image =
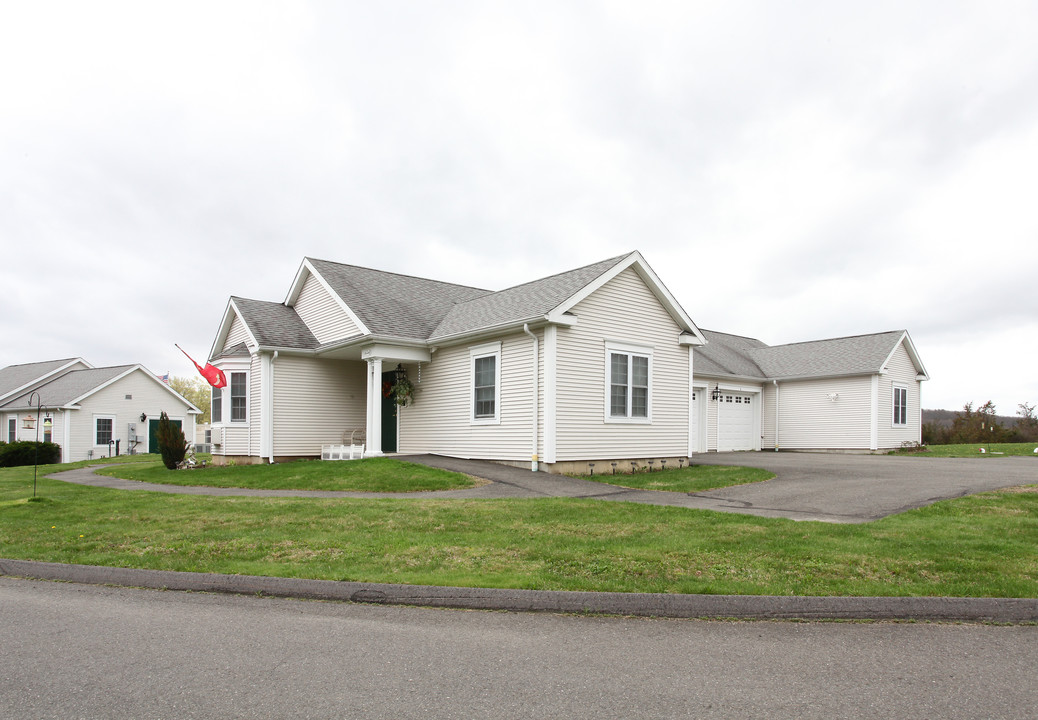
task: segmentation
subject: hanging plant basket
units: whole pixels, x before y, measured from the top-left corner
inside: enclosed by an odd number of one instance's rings
[[[414,386],[405,375],[401,375],[391,387],[389,394],[398,406],[405,407],[413,402],[415,389]]]

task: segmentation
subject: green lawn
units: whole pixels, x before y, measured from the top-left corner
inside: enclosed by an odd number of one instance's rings
[[[995,443],[991,444],[977,443],[975,444],[936,445],[925,446],[925,450],[913,450],[895,451],[891,454],[927,457],[999,457],[1009,455],[1019,455],[1032,456],[1038,459],[1038,454],[1034,453],[1038,445],[1034,443]],[[983,453],[979,452],[982,447],[986,451]]]
[[[364,460],[341,461],[304,461],[276,464],[196,467],[190,470],[168,470],[159,461],[137,465],[122,465],[97,471],[101,474],[125,479],[164,484],[267,489],[291,489],[375,492],[398,492],[433,491],[476,487],[477,481],[463,474],[389,458],[369,458]]]
[[[662,491],[688,492],[698,492],[730,486],[765,481],[774,477],[774,473],[761,469],[742,467],[702,465],[688,467],[631,473],[585,474],[574,476],[580,478],[629,488]]]
[[[689,509],[576,499],[488,500],[341,499],[206,497],[120,491],[64,483],[41,477],[64,467],[42,467],[37,500],[30,501],[33,468],[0,469],[0,557],[156,569],[379,582],[517,588],[688,593],[1038,597],[1038,486],[994,492],[943,502],[867,524],[841,525],[762,518]]]

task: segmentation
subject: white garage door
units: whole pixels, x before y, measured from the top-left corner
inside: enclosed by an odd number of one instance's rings
[[[741,393],[725,391],[718,401],[718,451],[749,450],[755,450],[757,446],[756,439],[754,435],[756,410],[753,395]]]

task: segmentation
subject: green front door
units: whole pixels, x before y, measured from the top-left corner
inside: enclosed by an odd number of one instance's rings
[[[395,379],[395,372],[388,372],[382,374],[382,411],[381,434],[382,452],[388,452],[393,453],[397,452],[397,406],[392,396],[386,397],[386,388],[391,387]]]
[[[152,453],[160,453],[158,441],[158,429],[159,419],[149,419],[148,438],[147,452]],[[177,428],[182,430],[182,420],[170,420]]]

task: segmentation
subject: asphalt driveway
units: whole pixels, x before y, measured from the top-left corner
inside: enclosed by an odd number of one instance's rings
[[[709,491],[695,496],[731,504],[737,511],[766,516],[854,523],[870,521],[942,500],[1001,488],[1038,483],[1038,458],[1019,456],[993,458],[937,458],[878,455],[854,455],[819,453],[780,453],[763,451],[710,454],[693,458],[696,464],[736,465],[763,468],[777,474],[771,481]]]
[[[482,499],[565,497],[673,506],[773,517],[841,523],[866,522],[942,500],[1005,487],[1038,483],[1038,458],[1014,457],[965,459],[811,453],[777,453],[764,451],[698,455],[692,459],[695,464],[737,465],[764,468],[777,475],[770,481],[691,494],[639,490],[485,462],[428,455],[397,456],[401,459],[469,474],[490,481],[483,486],[455,491],[408,493],[383,493],[195,487],[151,484],[96,475],[89,467],[49,475],[63,481],[115,489],[218,496],[305,497],[477,498]]]

